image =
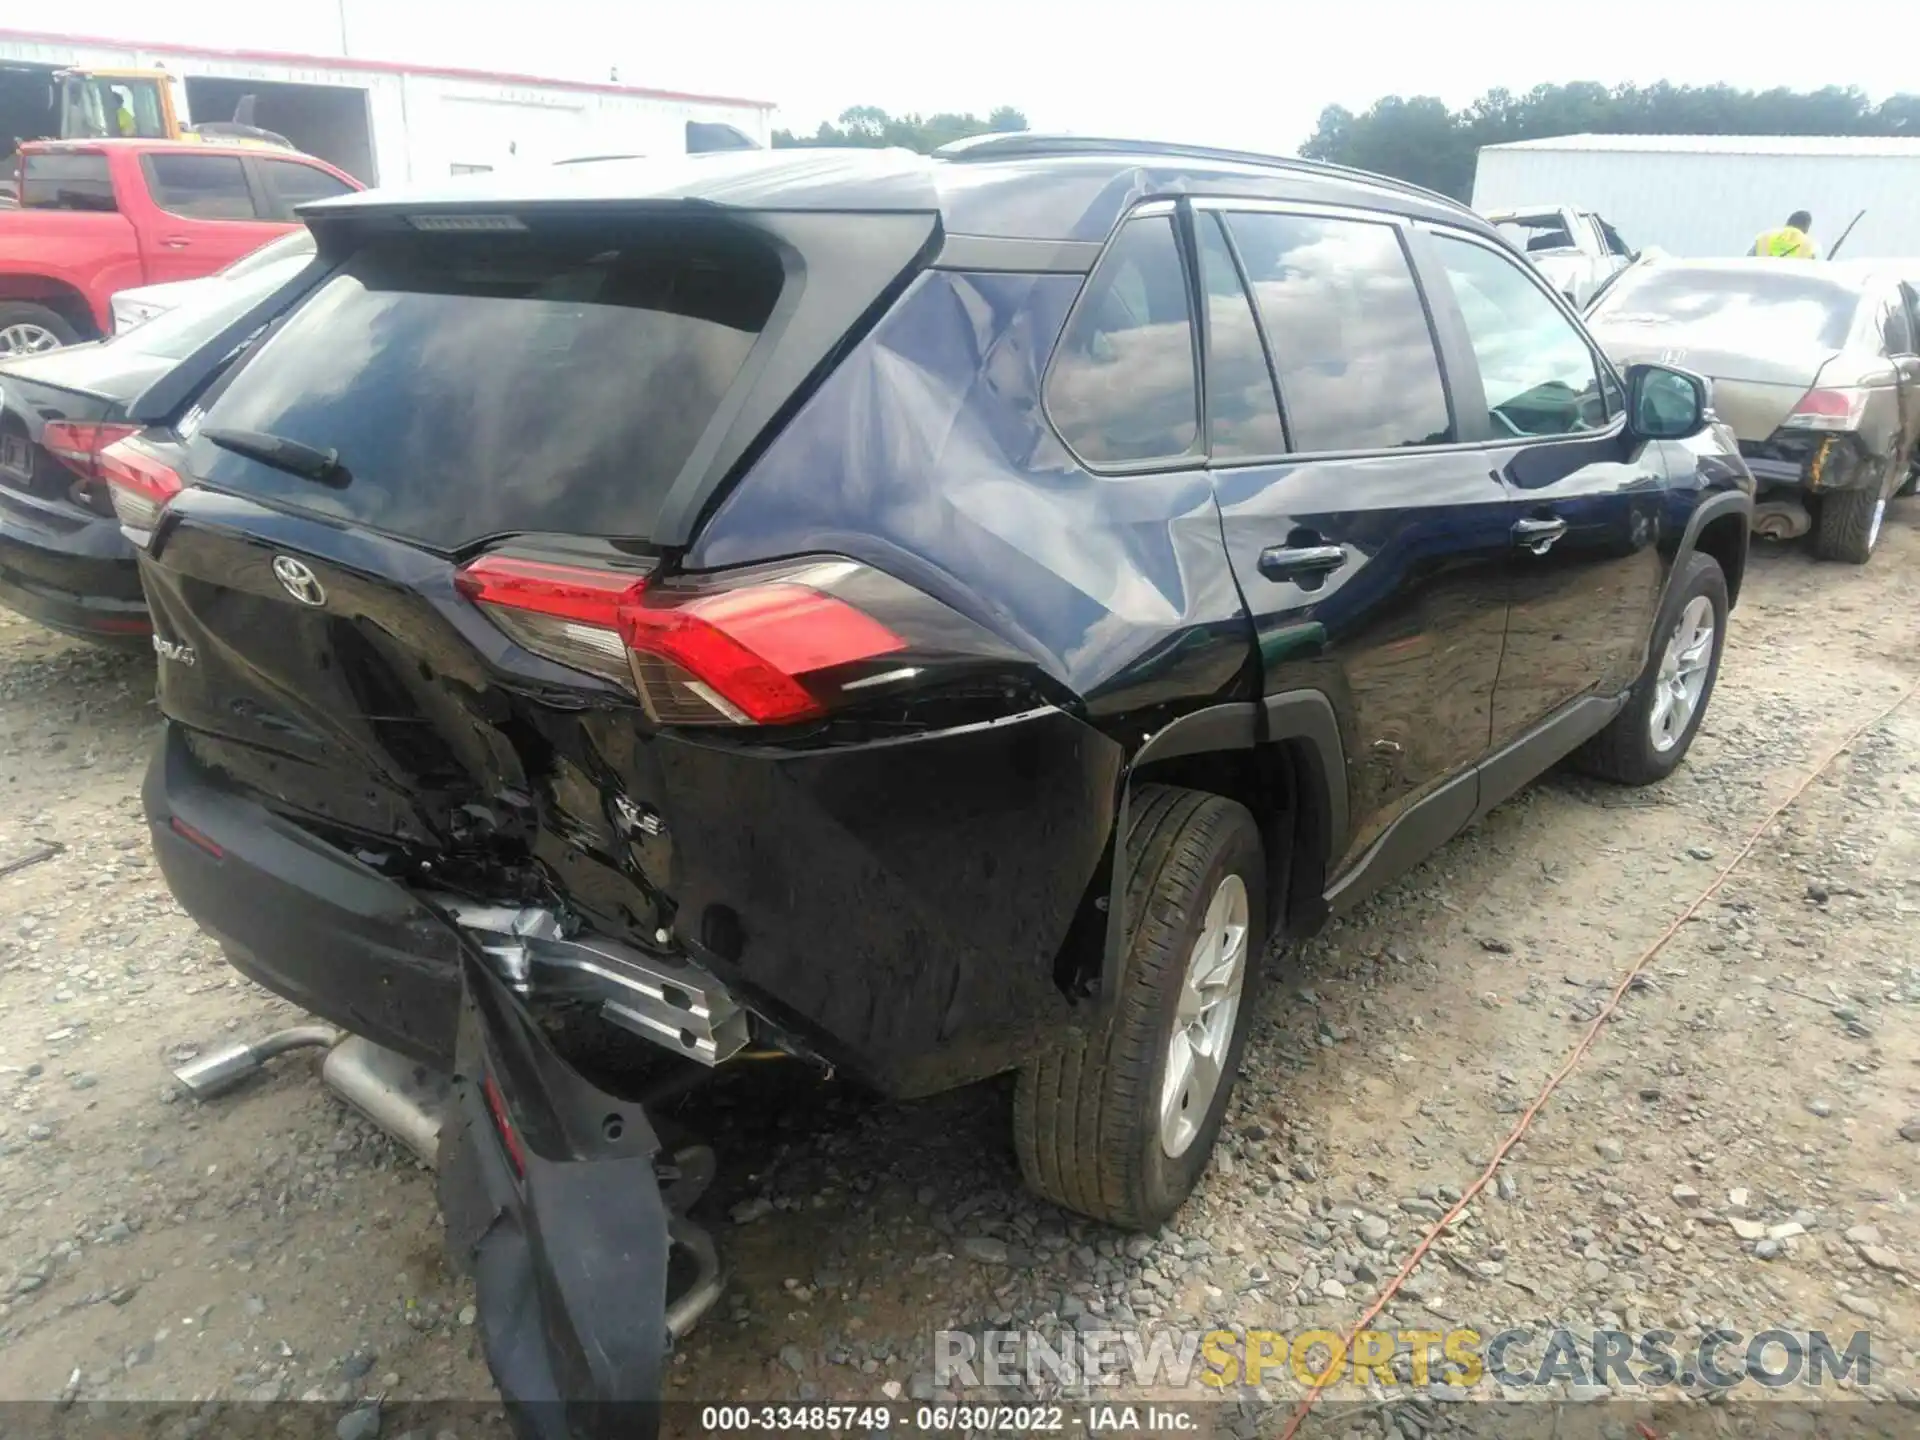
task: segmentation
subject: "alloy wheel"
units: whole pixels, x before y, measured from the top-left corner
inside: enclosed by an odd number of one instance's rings
[[[1160,1141],[1168,1158],[1178,1158],[1191,1147],[1206,1119],[1223,1079],[1244,985],[1250,940],[1250,910],[1246,884],[1238,874],[1227,874],[1216,887],[1186,965],[1168,1049],[1160,1108]]]
[[[59,336],[46,327],[28,322],[21,322],[0,329],[0,357],[10,358],[47,352],[59,348],[62,343]]]
[[[1695,596],[1683,610],[1664,649],[1655,682],[1656,690],[1649,721],[1651,741],[1656,752],[1664,753],[1672,749],[1685,735],[1704,694],[1714,652],[1715,618],[1712,603],[1706,596]]]

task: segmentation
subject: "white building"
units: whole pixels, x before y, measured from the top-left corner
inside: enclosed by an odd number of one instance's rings
[[[370,185],[398,183],[589,155],[685,153],[690,126],[728,126],[759,146],[770,142],[771,102],[693,94],[609,82],[593,83],[362,59],[44,33],[0,28],[0,130],[27,139],[19,121],[8,129],[9,91],[16,97],[15,113],[43,113],[47,82],[59,68],[163,68],[175,78],[174,101],[193,121],[230,121],[243,96],[255,95],[254,123],[286,136],[307,151],[331,162]]]
[[[1744,255],[1758,233],[1781,225],[1794,210],[1810,211],[1823,252],[1830,249],[1857,214],[1864,212],[1841,252],[1844,258],[1920,257],[1920,138],[1582,135],[1487,146],[1480,153],[1473,194],[1474,209],[1485,211],[1565,204],[1599,213],[1615,225],[1628,243],[1690,258]]]

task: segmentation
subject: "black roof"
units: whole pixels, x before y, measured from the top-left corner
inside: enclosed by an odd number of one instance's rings
[[[385,188],[303,206],[300,214],[315,221],[376,212],[582,206],[640,202],[690,203],[755,211],[906,212],[938,214],[947,234],[1061,241],[1103,241],[1123,212],[1142,199],[1190,194],[1296,201],[1378,210],[1487,229],[1470,210],[1445,197],[1396,180],[1309,160],[1138,141],[1037,135],[1023,132],[958,142],[929,157],[900,149],[802,148],[726,152],[519,169],[419,186]]]

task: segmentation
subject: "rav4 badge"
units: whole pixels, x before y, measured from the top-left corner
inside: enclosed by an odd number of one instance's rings
[[[188,666],[193,666],[197,659],[196,653],[190,645],[169,641],[155,633],[152,637],[152,647],[161,659],[178,663]]]

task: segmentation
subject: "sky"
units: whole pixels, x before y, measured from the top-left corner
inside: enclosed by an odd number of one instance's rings
[[[772,100],[780,107],[774,124],[803,131],[855,104],[904,113],[1020,107],[1034,127],[1291,152],[1313,132],[1323,106],[1339,103],[1358,112],[1384,94],[1433,94],[1457,106],[1498,85],[1515,91],[1575,80],[1733,84],[1753,88],[1855,85],[1875,98],[1920,87],[1913,65],[1914,0],[1849,0],[1835,45],[1812,9],[1765,0],[1617,0],[1602,5],[1514,0],[1339,0],[1159,0],[1151,5],[1118,0],[980,0],[938,6],[895,0],[289,0],[268,7],[259,0],[61,0],[36,17],[24,1],[7,6],[7,24],[74,34],[329,54],[354,56],[602,80],[615,68],[623,83]]]

